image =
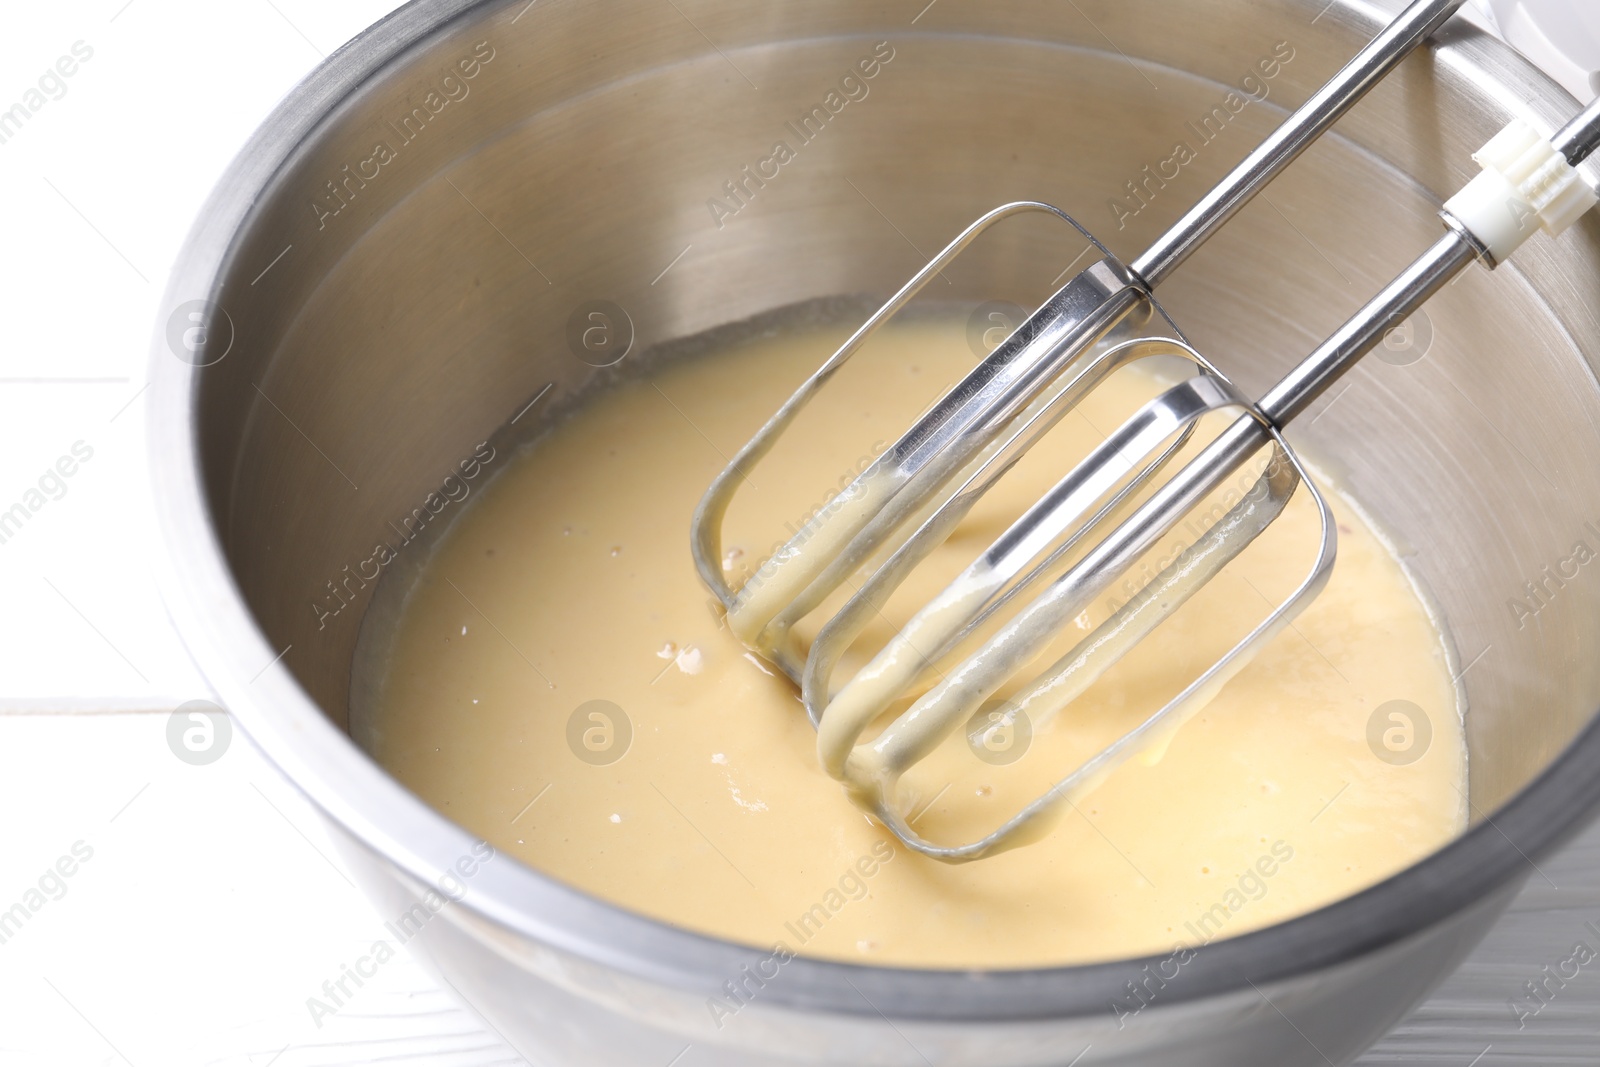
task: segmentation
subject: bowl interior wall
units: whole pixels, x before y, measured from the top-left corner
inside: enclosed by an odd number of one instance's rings
[[[515,21],[522,3],[483,7],[362,85],[278,175],[234,250],[219,296],[237,330],[234,351],[204,373],[200,437],[210,504],[242,592],[283,660],[334,721],[346,723],[352,657],[377,545],[400,552],[445,475],[549,385],[532,422],[596,374],[567,348],[568,317],[585,301],[609,299],[628,311],[639,350],[794,303],[841,294],[887,295],[970,220],[1007,199],[1043,199],[1075,214],[1117,253],[1130,259],[1364,42],[1332,19],[1311,29],[1299,3],[1146,0],[1060,4],[940,5],[914,26],[861,3],[704,0],[684,7],[620,0],[597,6],[549,0]],[[1591,219],[1560,244],[1542,239],[1495,276],[1477,267],[1428,306],[1433,342],[1423,359],[1402,367],[1371,357],[1291,432],[1326,457],[1391,534],[1446,617],[1468,696],[1474,815],[1489,811],[1539,773],[1593,714],[1600,685],[1600,470],[1599,324],[1584,302],[1600,283],[1600,224]],[[1468,156],[1504,119],[1484,88],[1447,64],[1417,55],[1175,276],[1159,295],[1193,341],[1252,393],[1269,384],[1438,235],[1437,202],[1468,176]],[[947,300],[1038,299],[1065,264],[1049,240],[999,239],[951,272]],[[724,187],[783,141],[794,157],[733,212]],[[802,118],[848,90],[852,98],[807,141],[796,133]],[[875,51],[893,54],[870,78],[843,79]]]

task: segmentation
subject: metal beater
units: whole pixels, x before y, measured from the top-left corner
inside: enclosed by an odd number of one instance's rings
[[[1044,203],[1002,205],[975,221],[877,311],[802,385],[713,482],[694,515],[691,546],[700,575],[725,606],[732,632],[795,681],[818,735],[819,756],[856,801],[914,850],[949,863],[971,860],[1036,839],[1064,809],[1127,759],[1168,737],[1319,593],[1331,570],[1337,540],[1329,509],[1280,431],[1401,322],[1475,259],[1492,269],[1537,229],[1559,234],[1597,201],[1573,169],[1600,143],[1600,100],[1549,140],[1515,121],[1475,156],[1484,172],[1439,212],[1448,232],[1272,388],[1253,404],[1207,360],[1181,340],[1155,336],[1116,337],[1161,312],[1151,292],[1260,190],[1458,9],[1465,0],[1417,0],[1143,254],[1124,265],[1070,216]],[[918,834],[896,792],[902,773],[933,751],[1223,483],[1264,450],[1269,458],[1251,490],[1135,595],[1008,698],[994,725],[1057,714],[1256,539],[1303,485],[1321,519],[1321,540],[1308,575],[1256,627],[1174,697],[989,834],[966,844],[940,845]],[[1101,257],[1059,290],[735,591],[721,575],[721,525],[739,483],[847,359],[990,225],[1023,212],[1044,212],[1063,220],[1094,244]],[[1189,372],[1138,411],[1063,478],[839,688],[832,679],[843,654],[906,576],[956,529],[975,503],[1043,434],[1119,367],[1155,357],[1184,360]],[[870,742],[860,736],[984,625],[981,645],[946,669]],[[1240,413],[1165,482],[1158,479],[1209,412]],[[791,630],[848,582],[854,591],[804,650]],[[1023,604],[1020,593],[1043,586]]]

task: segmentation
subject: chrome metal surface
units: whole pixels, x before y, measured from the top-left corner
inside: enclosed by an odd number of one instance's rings
[[[565,344],[566,322],[584,301],[611,299],[631,316],[637,351],[780,307],[844,293],[888,293],[948,237],[995,203],[1037,198],[1079,213],[1125,258],[1150,243],[1388,20],[1380,7],[1351,0],[1087,0],[935,5],[925,13],[840,0],[770,3],[718,0],[505,3],[428,0],[406,7],[336,54],[277,110],[224,177],[178,258],[153,339],[150,423],[170,608],[196,659],[251,738],[327,815],[385,915],[399,914],[473,847],[471,834],[424,804],[370,760],[348,734],[350,669],[375,546],[395,534],[475,445],[520,413],[519,431],[605,372],[577,359]],[[1455,844],[1353,898],[1271,928],[1209,945],[1141,1013],[1120,1023],[1109,1005],[1165,957],[1019,972],[910,971],[796,960],[720,1030],[705,1003],[770,948],[726,944],[623,912],[511,861],[490,863],[410,944],[537,1064],[747,1067],[826,1063],[1019,1067],[1122,1064],[1310,1066],[1348,1061],[1454,967],[1541,858],[1599,804],[1600,581],[1559,576],[1600,512],[1600,387],[1600,228],[1590,219],[1560,244],[1537,238],[1493,279],[1469,271],[1428,305],[1434,343],[1420,359],[1366,360],[1291,435],[1343,460],[1342,478],[1382,521],[1449,623],[1468,699],[1474,826]],[[1472,174],[1469,157],[1515,113],[1552,130],[1571,117],[1574,102],[1500,45],[1451,22],[1290,170],[1163,286],[1163,300],[1201,351],[1224,353],[1240,390],[1257,396],[1436,237],[1431,211]],[[881,40],[896,57],[771,181],[717,226],[706,203]],[[1065,264],[1007,246],[939,287],[955,300],[1043,301],[1035,285]],[[174,358],[165,320],[186,301],[208,299],[227,312],[233,348],[205,368]],[[1205,142],[1186,127],[1250,75],[1253,97]],[[1170,158],[1175,137],[1195,141],[1195,157],[1131,200],[1125,183]],[[452,100],[441,79],[482,41],[495,54]],[[1268,79],[1257,65],[1282,41],[1280,70]],[[397,150],[370,178],[377,138]],[[409,116],[413,136],[384,133]]]
[[[809,584],[799,599],[775,603],[748,623],[753,637],[775,628],[776,662],[798,683],[804,657],[795,655],[783,644],[788,628],[835,590],[882,542],[915,516],[929,495],[939,491],[1016,419],[1025,406],[1089,346],[1140,310],[1144,294],[1125,268],[1108,254],[1072,278],[835,499],[829,514],[848,508],[870,482],[892,486],[897,496],[881,509],[857,512],[845,535],[853,539],[836,558],[801,552],[793,543],[775,555],[762,570],[798,569]],[[690,545],[701,578],[731,610],[739,598],[722,577],[720,527],[728,506],[750,467],[764,456],[793,419],[880,326],[900,310],[983,232],[1000,220],[1031,210],[1057,216],[1094,241],[1074,220],[1049,205],[1021,202],[996,207],[972,223],[858,328],[737,453],[711,485],[695,512]],[[1021,451],[1060,416],[1070,399],[1029,421],[986,466],[994,468],[1003,457]]]
[[[1259,191],[1299,156],[1398,64],[1458,10],[1466,0],[1421,0],[1410,5],[1224,178],[1132,264],[1132,270],[1152,288],[1158,286]]]
[[[1469,237],[1452,228],[1303,361],[1297,365],[1258,401],[1257,408],[1275,425],[1282,427],[1322,395],[1330,385],[1385,339],[1387,332],[1397,327],[1479,256]]]
[[[1600,98],[1598,98],[1569,122],[1555,135],[1552,142],[1572,166],[1577,166],[1589,158],[1600,144]]]
[[[887,642],[851,681],[833,691],[834,668],[888,598],[1022,454],[1089,394],[1114,364],[1087,351],[1125,321],[1138,298],[1133,279],[1151,287],[1171,272],[1460,6],[1459,2],[1416,1],[1250,154],[1127,269],[1090,232],[1064,212],[1039,204],[1002,205],[968,227],[845,342],[715,478],[692,519],[691,544],[702,579],[727,607],[731,630],[801,684],[807,714],[819,731],[824,766],[859,803],[915,852],[948,862],[968,862],[1035,839],[1044,824],[1134,751],[1129,745],[1205,692],[1213,675],[1230,676],[1324,585],[1334,559],[1331,515],[1312,487],[1322,520],[1321,548],[1308,580],[1196,683],[990,833],[963,845],[940,845],[913,830],[907,815],[916,798],[900,796],[900,777],[1037,657],[1060,632],[1226,480],[1269,435],[1256,418],[1279,430],[1476,257],[1496,266],[1487,249],[1446,210],[1441,213],[1450,232],[1272,389],[1260,405],[1251,406],[1199,355],[1188,350],[1225,405],[1245,409],[1220,463],[1201,457],[1179,471],[1164,491],[1119,526],[977,649],[955,657],[958,641],[1033,583],[1171,456],[1180,443],[1149,435],[1181,390],[1155,398],[1086,458]],[[864,341],[995,222],[1024,210],[1052,211],[1078,230],[1103,256],[1042,305],[889,449],[822,508],[735,592],[722,577],[720,528],[731,499],[792,420]],[[1130,628],[1121,611],[1005,704],[1012,719],[1045,690],[1065,692],[1068,674],[1084,679],[1069,689],[1078,694],[1132,647],[1122,637],[1136,629],[1147,633],[1190,598],[1140,593],[1142,623]],[[848,582],[856,591],[807,648],[799,649],[789,631]],[[1208,572],[1213,577],[1271,522],[1218,522],[1239,539]],[[864,731],[908,695],[912,703],[869,745],[859,741]],[[1118,485],[1133,454],[1148,464],[1128,486]],[[1580,140],[1562,148],[1578,163],[1594,148]],[[938,684],[913,692],[947,658]],[[1187,436],[1207,406],[1177,424]],[[1284,463],[1298,463],[1284,441],[1277,442]],[[946,483],[963,471],[968,478],[949,494]]]
[[[885,770],[871,810],[910,849],[947,863],[974,860],[1032,841],[1100,779],[1180,723],[1244,666],[1254,650],[1281,631],[1321,589],[1332,572],[1334,535],[1331,514],[1297,459],[1275,432],[1247,414],[1169,481],[993,637],[889,725],[868,746]],[[1277,517],[1298,485],[1311,491],[1321,519],[1321,543],[1309,575],[1251,631],[1168,702],[1154,710],[1133,729],[1055,782],[1050,789],[985,836],[963,845],[939,845],[917,832],[895,798],[894,782],[964,721],[998,685],[1035,657],[1068,620],[1083,611],[1264,443],[1273,445],[1274,457],[1252,491],[1196,541],[1189,555],[1160,572],[1125,605],[1008,701],[1006,715],[1026,714],[1040,726],[1066,706],[1234,558]],[[1033,540],[1040,527],[1073,527],[1081,533],[1094,529],[1076,522],[1084,509],[1073,490],[1108,467],[1100,448],[1015,524],[957,583],[995,569],[989,555],[1013,542]],[[1182,405],[1184,384],[1161,395],[1123,429],[1136,438],[1143,422],[1161,422],[1161,409],[1182,404],[1179,425],[1190,425],[1203,414],[1240,405],[1231,392]],[[965,617],[946,630],[925,635],[915,617],[879,656],[889,658],[902,640],[912,649],[930,648],[929,660],[969,622]],[[863,706],[847,728],[851,744],[886,708],[886,701]],[[807,708],[826,699],[825,678],[806,687]],[[839,636],[833,651],[813,649],[814,660],[835,663],[848,635]],[[1014,564],[1018,570],[1046,552],[1053,537]],[[1120,432],[1107,439],[1105,451],[1131,446]],[[1167,439],[1162,434],[1135,454],[1149,455]],[[849,702],[848,684],[833,704]]]
[[[1399,326],[1475,259],[1483,259],[1491,269],[1498,265],[1459,221],[1442,211],[1448,232],[1302,362],[1298,364],[1256,404],[1259,411],[1280,428],[1314,402],[1336,380],[1382,342],[1387,332]],[[1552,142],[1574,167],[1584,162],[1600,145],[1600,99],[1594,101],[1557,133]]]

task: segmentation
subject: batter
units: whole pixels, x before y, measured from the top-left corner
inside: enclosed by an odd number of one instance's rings
[[[1465,826],[1465,741],[1443,637],[1403,569],[1353,504],[1337,496],[1339,560],[1323,595],[1158,752],[1120,768],[1038,842],[959,867],[912,854],[850,804],[818,762],[817,738],[790,683],[740,644],[696,576],[686,545],[690,516],[706,484],[846,331],[775,334],[674,363],[607,391],[548,432],[487,486],[438,544],[395,622],[373,619],[362,637],[374,675],[354,713],[356,738],[409,788],[470,831],[560,880],[654,918],[731,940],[825,958],[920,967],[1019,967],[1083,963],[1195,946],[1297,915],[1366,887],[1442,846]],[[961,731],[901,783],[921,834],[952,844],[991,830],[1062,774],[1139,721],[1281,597],[1302,572],[1316,531],[1312,509],[1293,505],[1255,548],[1059,717],[1035,725],[1019,757]],[[750,476],[728,517],[723,567],[736,586],[935,397],[974,365],[961,322],[920,321],[886,328]],[[1150,389],[1125,370],[1007,476],[962,528],[896,596],[837,673],[840,681],[999,532]]]

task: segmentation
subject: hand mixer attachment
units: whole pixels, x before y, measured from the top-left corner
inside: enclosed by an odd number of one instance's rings
[[[865,322],[779,410],[714,481],[693,517],[692,546],[699,574],[724,605],[732,632],[799,684],[825,769],[909,847],[937,859],[959,863],[1035,840],[1068,807],[1129,757],[1159,745],[1318,594],[1331,572],[1336,538],[1331,513],[1280,429],[1475,258],[1493,268],[1538,228],[1559,234],[1597,201],[1573,169],[1600,143],[1600,100],[1549,141],[1516,120],[1475,156],[1484,172],[1441,210],[1447,233],[1254,404],[1185,341],[1141,332],[1160,309],[1151,291],[1461,5],[1464,0],[1421,0],[1413,4],[1136,261],[1124,265],[1070,216],[1044,203],[1004,204],[975,221]],[[1256,456],[1268,457],[1253,482],[1187,549],[1164,563],[1123,603],[1006,699],[979,730],[1008,730],[1021,715],[1038,724],[1068,705],[1264,533],[1303,485],[1322,526],[1309,573],[1256,626],[1165,703],[991,832],[959,846],[936,844],[913,829],[899,780],[1034,661],[1164,538]],[[867,339],[991,225],[1030,211],[1064,220],[1091,242],[1100,259],[1071,278],[735,591],[722,576],[721,527],[738,485],[816,394]],[[1070,471],[840,686],[834,676],[841,659],[904,579],[952,534],[978,501],[1044,434],[1119,368],[1147,360],[1186,368]],[[1164,480],[1204,416],[1230,410],[1237,416]],[[805,649],[793,627],[846,587],[853,591]],[[915,699],[869,742],[860,739],[873,723],[909,695]]]

